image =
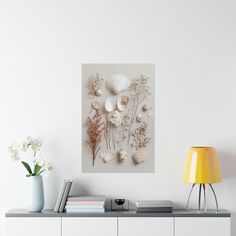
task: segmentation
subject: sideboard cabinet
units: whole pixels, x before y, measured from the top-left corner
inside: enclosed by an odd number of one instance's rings
[[[23,210],[12,210],[6,213],[7,229],[7,236],[17,236],[21,235],[28,236],[79,236],[77,235],[86,236],[148,236],[200,236],[207,236],[211,235],[218,236],[231,236],[230,229],[231,216],[228,211],[222,210],[218,213],[211,211],[205,214],[204,213],[192,212],[187,213],[183,211],[179,210],[172,213],[138,213],[130,211],[131,212],[114,212],[82,214],[73,213],[55,213],[51,210],[47,210],[40,213],[29,213]]]

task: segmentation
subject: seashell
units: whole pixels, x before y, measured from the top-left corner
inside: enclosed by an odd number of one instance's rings
[[[139,123],[140,121],[141,123],[143,116],[142,114],[138,114],[136,117],[136,119]]]
[[[112,112],[115,108],[115,102],[114,98],[110,97],[106,99],[105,104],[105,110],[108,112]]]
[[[144,112],[148,111],[152,109],[148,104],[145,104],[142,108],[142,109]]]
[[[96,96],[99,97],[103,95],[103,91],[99,90],[96,90],[95,93]]]
[[[109,91],[116,95],[123,91],[128,89],[130,85],[129,79],[125,76],[120,74],[115,74],[111,76],[105,81],[106,87]]]
[[[93,109],[98,110],[102,107],[101,106],[99,102],[95,101],[94,102],[93,101],[91,105]]]
[[[147,115],[148,118],[150,118],[154,115],[153,114],[152,112],[148,112]]]
[[[133,153],[132,158],[132,159],[135,164],[139,164],[143,162],[144,162],[147,157],[146,153],[144,152],[138,151],[140,152],[137,152]]]
[[[118,158],[120,162],[122,162],[128,158],[128,154],[126,150],[122,148],[122,150],[121,148],[119,152],[118,153]]]
[[[126,109],[127,109],[129,100],[129,97],[127,96],[120,96],[122,97],[118,97],[117,100],[117,106],[118,110],[123,111]]]
[[[108,151],[103,151],[105,152],[101,152],[100,157],[103,161],[105,163],[106,163],[112,160],[113,159],[113,155],[112,152]]]

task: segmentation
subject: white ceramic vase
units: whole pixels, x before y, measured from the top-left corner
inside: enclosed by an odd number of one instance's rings
[[[29,208],[29,212],[39,212],[43,209],[44,205],[44,193],[43,180],[42,176],[31,176],[30,178],[29,176],[30,182],[30,191]]]

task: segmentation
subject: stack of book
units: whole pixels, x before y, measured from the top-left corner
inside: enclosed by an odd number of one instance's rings
[[[137,213],[171,213],[173,208],[173,202],[165,200],[166,201],[161,201],[155,200],[153,201],[137,201],[136,203],[137,209]]]
[[[69,195],[70,190],[72,185],[72,181],[70,180],[64,180],[64,182],[59,193],[56,204],[54,208],[55,213],[56,212],[60,212],[60,213],[64,211],[65,206],[67,199]]]
[[[105,196],[77,196],[73,197],[69,197],[67,200],[65,208],[67,213],[101,213],[105,212]]]

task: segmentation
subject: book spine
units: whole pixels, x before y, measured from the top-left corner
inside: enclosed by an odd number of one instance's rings
[[[67,198],[69,194],[72,183],[72,181],[68,181],[66,185],[66,188],[64,193],[63,196],[60,206],[59,211],[61,214],[64,210]]]
[[[54,208],[55,213],[56,212],[59,212],[60,205],[65,191],[66,185],[66,180],[64,180],[63,184],[59,193],[56,204]]]
[[[103,201],[67,201],[66,204],[69,205],[103,205],[106,203]]]
[[[170,213],[172,212],[172,208],[164,209],[147,208],[137,208],[137,213]]]
[[[66,209],[66,212],[69,213],[104,213],[105,211],[105,209]]]
[[[68,201],[105,201],[106,199],[105,197],[97,196],[93,196],[95,197],[91,196],[86,196],[88,197],[84,196],[80,196],[82,197],[68,197]]]
[[[66,204],[65,209],[104,209],[104,206],[102,205],[97,205],[99,206],[93,205],[77,205],[71,206],[67,205]]]

